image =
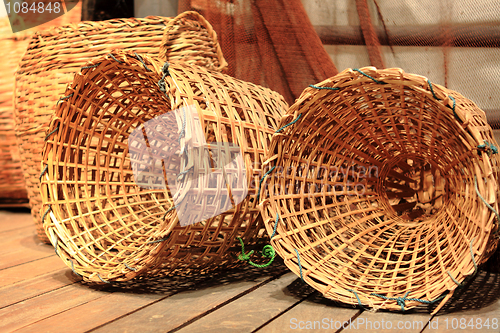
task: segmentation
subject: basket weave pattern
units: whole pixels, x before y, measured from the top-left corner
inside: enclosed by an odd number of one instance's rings
[[[494,139],[484,113],[475,104],[458,93],[432,83],[424,77],[405,73],[399,69],[378,70],[369,67],[358,70],[347,70],[306,90],[282,119],[280,126],[287,126],[273,137],[265,170],[275,169],[264,179],[261,195],[261,208],[267,232],[271,234],[277,220],[276,235],[270,242],[290,269],[327,297],[341,302],[395,310],[408,309],[424,303],[441,302],[436,311],[451,297],[458,284],[475,272],[475,266],[485,261],[496,248],[498,223],[494,210],[498,212],[498,182],[499,162]]]
[[[164,34],[171,29],[178,30],[178,24],[189,23],[188,19],[176,20],[177,24],[170,24],[172,18],[156,17],[121,19],[98,22],[86,22],[59,27],[50,31],[38,32],[32,40],[16,74],[15,111],[17,137],[33,216],[38,227],[38,236],[46,242],[49,242],[42,228],[39,213],[41,206],[41,200],[39,192],[40,158],[46,131],[53,114],[54,107],[77,72],[91,59],[97,56],[102,56],[116,49],[120,50],[129,49],[139,54],[147,54],[158,57]],[[209,25],[203,31],[202,24],[209,24],[205,21],[197,26],[198,37],[204,40],[215,38],[211,45],[215,48],[210,54],[211,60],[207,62],[218,66],[225,63],[221,53],[217,51],[217,40]],[[163,47],[163,57],[180,59],[186,53],[179,44],[177,49]],[[196,39],[188,38],[184,35],[178,35],[180,43],[188,43],[193,48],[197,47]],[[183,60],[188,61],[198,61],[190,56],[191,50]],[[192,19],[201,18],[195,14],[191,14]],[[205,41],[202,46],[207,49]],[[172,39],[173,45],[177,39]]]
[[[217,41],[217,35],[208,21],[196,12],[189,11],[181,14],[174,18],[167,24],[160,49],[159,59],[163,61],[175,62],[180,61],[205,67],[211,70],[220,71],[224,71],[228,66],[222,54],[221,46]]]
[[[67,99],[60,103],[55,116],[48,130],[49,136],[43,150],[41,190],[44,205],[40,213],[43,217],[44,227],[62,259],[87,281],[100,282],[127,280],[144,273],[169,272],[180,269],[185,273],[195,270],[207,270],[223,265],[227,267],[238,261],[232,255],[239,251],[236,238],[241,237],[247,245],[255,244],[264,232],[257,205],[256,186],[272,134],[276,130],[278,119],[287,107],[286,103],[278,93],[201,67],[180,63],[169,64],[165,94],[159,89],[158,82],[162,77],[162,63],[147,56],[139,58],[133,53],[115,53],[93,60],[76,78],[66,92]],[[194,107],[202,125],[206,142],[227,142],[237,144],[241,149],[246,169],[245,183],[249,188],[247,198],[237,206],[222,214],[185,227],[179,225],[171,193],[165,189],[146,189],[136,184],[131,165],[131,153],[127,147],[130,133],[147,122],[181,106]],[[211,191],[213,198],[220,198],[221,184],[206,184],[188,177],[188,185],[201,195]],[[157,148],[160,152],[168,142],[176,141],[180,133],[165,133]],[[200,207],[213,204],[193,196],[189,198],[190,204]],[[187,161],[194,161],[193,169],[200,168],[199,163],[189,151]],[[176,162],[173,158],[164,160],[165,165]]]
[[[18,205],[25,206],[29,205],[27,201],[28,197],[15,135],[15,123],[13,115],[13,108],[14,76],[19,62],[25,52],[30,41],[31,35],[37,30],[42,30],[47,29],[55,25],[66,24],[80,21],[81,3],[68,13],[54,20],[42,25],[28,30],[13,34],[7,17],[0,21],[0,44],[3,48],[2,57],[2,62],[0,62],[0,173],[0,206],[14,206]]]

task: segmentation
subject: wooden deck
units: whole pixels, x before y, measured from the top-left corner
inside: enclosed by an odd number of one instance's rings
[[[170,277],[95,287],[82,284],[55,254],[53,247],[40,243],[36,237],[30,214],[26,211],[0,211],[0,332],[183,332],[293,332],[297,331],[322,332],[500,332],[500,275],[497,267],[483,268],[434,318],[430,314],[432,306],[424,306],[404,314],[385,312],[373,312],[347,305],[337,304],[326,299],[302,282],[279,261],[267,269],[246,268],[219,272],[215,275],[188,279],[177,277]],[[346,321],[351,324],[344,329],[339,327]]]

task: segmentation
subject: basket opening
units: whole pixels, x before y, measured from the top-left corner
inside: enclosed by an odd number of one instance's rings
[[[416,222],[421,222],[435,215],[443,206],[446,196],[446,179],[438,166],[431,161],[422,157],[411,154],[410,155],[402,154],[388,161],[384,166],[381,173],[382,178],[380,191],[386,203],[396,215],[405,220]]]

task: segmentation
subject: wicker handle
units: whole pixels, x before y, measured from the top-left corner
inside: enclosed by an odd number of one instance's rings
[[[192,11],[187,11],[179,15],[166,24],[158,58],[163,61],[173,61],[178,60],[202,66],[212,70],[221,72],[227,68],[228,64],[224,58],[222,52],[220,45],[217,39],[217,35],[210,23],[199,13]],[[189,49],[189,56],[185,53]],[[184,52],[179,52],[180,47]]]

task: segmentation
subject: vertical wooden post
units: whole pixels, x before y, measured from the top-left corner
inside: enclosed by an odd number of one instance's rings
[[[158,15],[168,17],[173,17],[177,15],[178,9],[178,0],[134,0],[134,17],[145,17],[151,15]]]
[[[94,14],[96,2],[96,0],[82,0],[82,21],[86,21],[93,20],[94,18]]]

